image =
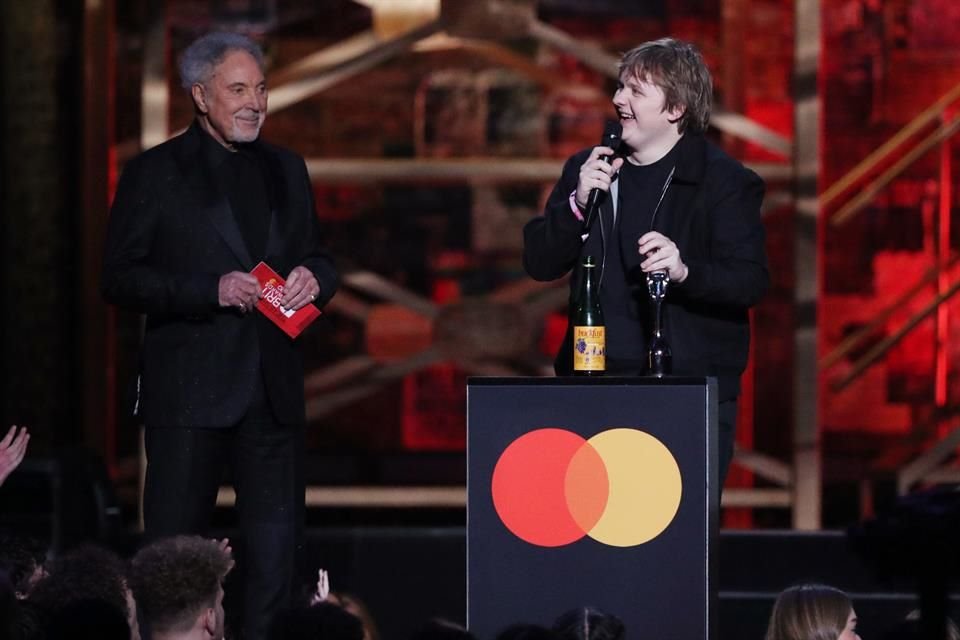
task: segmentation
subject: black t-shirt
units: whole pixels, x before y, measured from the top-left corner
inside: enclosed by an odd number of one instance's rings
[[[649,165],[639,166],[625,161],[618,174],[618,199],[617,214],[612,231],[604,228],[606,241],[606,257],[600,295],[606,328],[606,340],[608,371],[615,373],[636,373],[643,368],[646,358],[647,333],[651,322],[645,280],[628,281],[622,257],[628,252],[636,253],[639,237],[651,229],[664,186],[675,164],[675,147],[658,161]],[[641,231],[632,233],[630,238],[621,232],[624,217],[631,219],[628,228]]]
[[[259,146],[256,142],[249,144],[237,145],[237,151],[228,150],[211,137],[207,136],[208,156],[213,161],[216,180],[221,193],[226,196],[245,243],[253,261],[257,262],[264,258],[272,208],[267,173]]]

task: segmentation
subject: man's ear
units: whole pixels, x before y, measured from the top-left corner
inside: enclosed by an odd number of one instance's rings
[[[217,615],[214,608],[208,607],[202,612],[202,628],[211,637],[215,637],[217,629]]]
[[[206,100],[205,89],[201,83],[195,83],[191,88],[191,94],[196,107],[201,113],[206,114],[209,110]]]
[[[678,123],[682,118],[686,111],[686,107],[683,105],[675,105],[675,106],[667,110],[668,120],[672,123]]]

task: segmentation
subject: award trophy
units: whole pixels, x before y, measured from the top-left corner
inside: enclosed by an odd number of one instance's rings
[[[654,324],[653,331],[648,344],[647,363],[647,375],[660,378],[671,373],[672,361],[672,351],[663,334],[662,325],[662,304],[667,292],[669,280],[667,272],[663,271],[657,271],[646,274],[646,280],[649,297],[652,303]]]

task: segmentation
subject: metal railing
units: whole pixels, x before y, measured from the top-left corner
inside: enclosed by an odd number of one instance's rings
[[[950,141],[960,130],[960,83],[916,117],[820,195],[818,203],[833,227],[842,226],[866,209],[882,191],[922,157],[937,146],[940,150],[938,207],[930,207],[931,218],[937,209],[938,223],[925,225],[925,245],[933,253],[933,264],[906,290],[882,309],[871,321],[837,345],[817,363],[820,371],[826,371],[873,339],[879,329],[887,324],[894,314],[931,287],[935,287],[936,293],[888,335],[871,346],[851,364],[849,370],[831,379],[829,386],[834,393],[845,389],[886,357],[889,352],[925,320],[935,314],[937,323],[935,350],[935,385],[934,402],[941,411],[947,403],[947,330],[949,319],[946,303],[960,290],[960,276],[952,275],[960,258],[950,250],[950,233],[952,210],[952,179]],[[940,465],[955,455],[960,437],[960,429],[955,420],[944,424],[943,437],[898,470],[898,489],[902,494],[919,483],[960,479],[960,474]]]
[[[917,116],[887,141],[870,154],[831,186],[823,191],[818,200],[821,210],[825,210],[836,200],[873,173],[908,141],[926,128],[943,119],[944,115],[951,106],[960,99],[960,83]],[[834,222],[834,224],[842,224],[852,213],[843,216],[841,220]],[[839,217],[839,211],[833,217]]]

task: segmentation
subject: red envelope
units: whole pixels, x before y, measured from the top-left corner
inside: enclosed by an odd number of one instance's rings
[[[296,338],[305,328],[321,315],[321,311],[313,304],[308,304],[296,311],[289,310],[280,305],[280,301],[283,296],[285,281],[265,263],[261,261],[250,273],[258,279],[261,289],[262,297],[257,303],[257,309],[273,322],[288,335],[292,338]]]

